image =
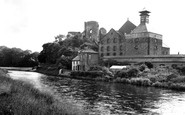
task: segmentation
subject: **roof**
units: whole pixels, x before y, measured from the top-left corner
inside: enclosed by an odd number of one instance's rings
[[[111,69],[120,69],[120,70],[128,67],[126,66],[114,65],[109,68]]]
[[[136,24],[135,26],[132,22],[131,23],[128,19],[124,24],[119,30],[119,32],[121,32],[124,36],[125,33],[128,34],[133,30],[136,28]]]
[[[155,33],[158,31],[156,30],[149,24],[145,23],[142,23],[134,29],[131,33],[132,34],[146,32],[151,32]]]
[[[77,56],[72,60],[75,61],[76,61],[80,60],[79,56]]]
[[[80,50],[79,52],[86,53],[99,53],[91,49],[82,49],[84,50]]]

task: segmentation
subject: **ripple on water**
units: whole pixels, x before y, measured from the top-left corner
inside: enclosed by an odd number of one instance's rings
[[[37,78],[43,78],[38,80],[40,84],[44,84],[52,89],[56,89],[57,93],[59,93],[62,98],[65,98],[77,105],[78,105],[91,112],[89,114],[99,114],[103,115],[114,114],[151,114],[157,114],[157,113],[165,115],[174,115],[172,114],[181,115],[185,115],[185,111],[184,107],[185,103],[185,92],[178,92],[170,90],[151,88],[140,87],[129,85],[108,83],[91,81],[79,80],[66,78],[62,78],[59,80],[53,80],[53,81],[45,79],[46,75],[41,74],[32,72],[33,73],[23,72],[14,72],[10,75],[16,78],[28,78],[33,81]]]

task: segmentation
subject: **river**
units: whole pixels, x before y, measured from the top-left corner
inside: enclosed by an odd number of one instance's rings
[[[49,87],[54,92],[56,92],[52,94],[58,95],[79,106],[86,110],[88,110],[90,114],[98,114],[103,115],[116,114],[130,114],[128,115],[137,114],[146,114],[146,115],[150,114],[158,115],[156,114],[165,115],[185,115],[185,108],[184,110],[185,102],[185,92],[179,92],[171,90],[161,89],[150,87],[139,87],[131,85],[125,84],[114,83],[98,82],[85,80],[81,80],[66,78],[61,78],[63,79],[53,81],[46,79],[47,75],[42,74],[34,72],[14,71],[9,71],[9,75],[14,79],[24,80],[26,82],[32,83],[37,89],[44,90],[45,86]]]

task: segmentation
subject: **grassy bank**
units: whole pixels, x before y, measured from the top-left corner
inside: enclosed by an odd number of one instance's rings
[[[108,68],[99,66],[94,70],[95,69],[86,72],[82,71],[75,71],[71,72],[71,74],[70,78],[88,80],[103,81],[108,82],[121,83],[125,83],[140,86],[148,86],[155,87],[172,89],[177,90],[185,91],[185,70],[181,69],[184,71],[178,71],[177,69],[167,68],[150,68],[150,69],[145,65],[139,65],[141,66],[132,67],[128,70],[127,71],[123,70],[116,72],[111,72]],[[49,77],[48,79],[54,80],[61,77],[59,74],[58,76],[58,70],[56,66],[46,65],[45,65],[40,68],[37,69],[37,73],[38,72],[49,75],[53,75],[53,77]],[[64,77],[70,77],[68,76],[62,76]]]
[[[22,81],[13,80],[6,75],[7,71],[5,70],[0,69],[0,103],[1,101],[0,108],[0,114],[3,115],[8,115],[6,114],[13,115],[58,115],[65,114],[65,115],[69,114],[69,115],[73,114],[77,114],[81,115],[86,113],[75,106],[71,104],[66,101],[56,98],[51,94],[48,92],[41,92],[37,89],[36,89],[30,84],[26,83]]]
[[[141,71],[138,69],[133,69],[135,70],[131,72],[131,75],[129,75],[129,72],[131,71],[125,72],[126,71],[121,71],[114,77],[113,82],[122,83],[126,83],[135,85],[140,86],[147,86],[163,88],[173,89],[176,90],[185,91],[185,76],[181,74],[175,69],[171,69],[165,68],[166,69],[154,68],[156,69],[152,69],[145,71]]]

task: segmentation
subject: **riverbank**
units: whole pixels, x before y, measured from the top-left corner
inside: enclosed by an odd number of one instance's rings
[[[47,79],[51,79],[53,80],[57,79],[60,79],[60,77],[68,77],[76,79],[89,80],[99,81],[108,82],[119,83],[130,84],[140,86],[150,87],[163,88],[177,90],[181,91],[185,91],[185,76],[179,73],[180,72],[176,69],[168,68],[153,68],[149,69],[145,66],[143,70],[143,65],[136,68],[137,67],[134,67],[127,71],[120,71],[116,73],[115,74],[114,76],[110,75],[110,71],[106,70],[106,72],[103,70],[97,71],[101,74],[93,75],[88,75],[96,73],[92,71],[84,72],[71,72],[70,76],[68,75],[63,74],[61,75],[58,74],[58,70],[56,67],[52,67],[42,68],[38,69],[37,72],[49,75],[55,76],[57,77],[51,77]],[[100,71],[102,71],[104,72],[102,75]]]
[[[41,91],[33,87],[33,85],[22,81],[16,80],[11,79],[8,75],[8,71],[6,70],[0,69],[0,103],[1,101],[0,108],[0,114],[5,115],[5,114],[14,115],[12,114],[19,115],[33,114],[36,115],[46,115],[46,114],[50,115],[67,114],[65,115],[77,114],[81,115],[86,113],[84,111],[69,103],[64,100],[57,98],[50,93],[46,91],[41,92]]]
[[[35,71],[36,69],[31,68],[33,67],[0,67],[0,69],[10,70],[19,71]]]

